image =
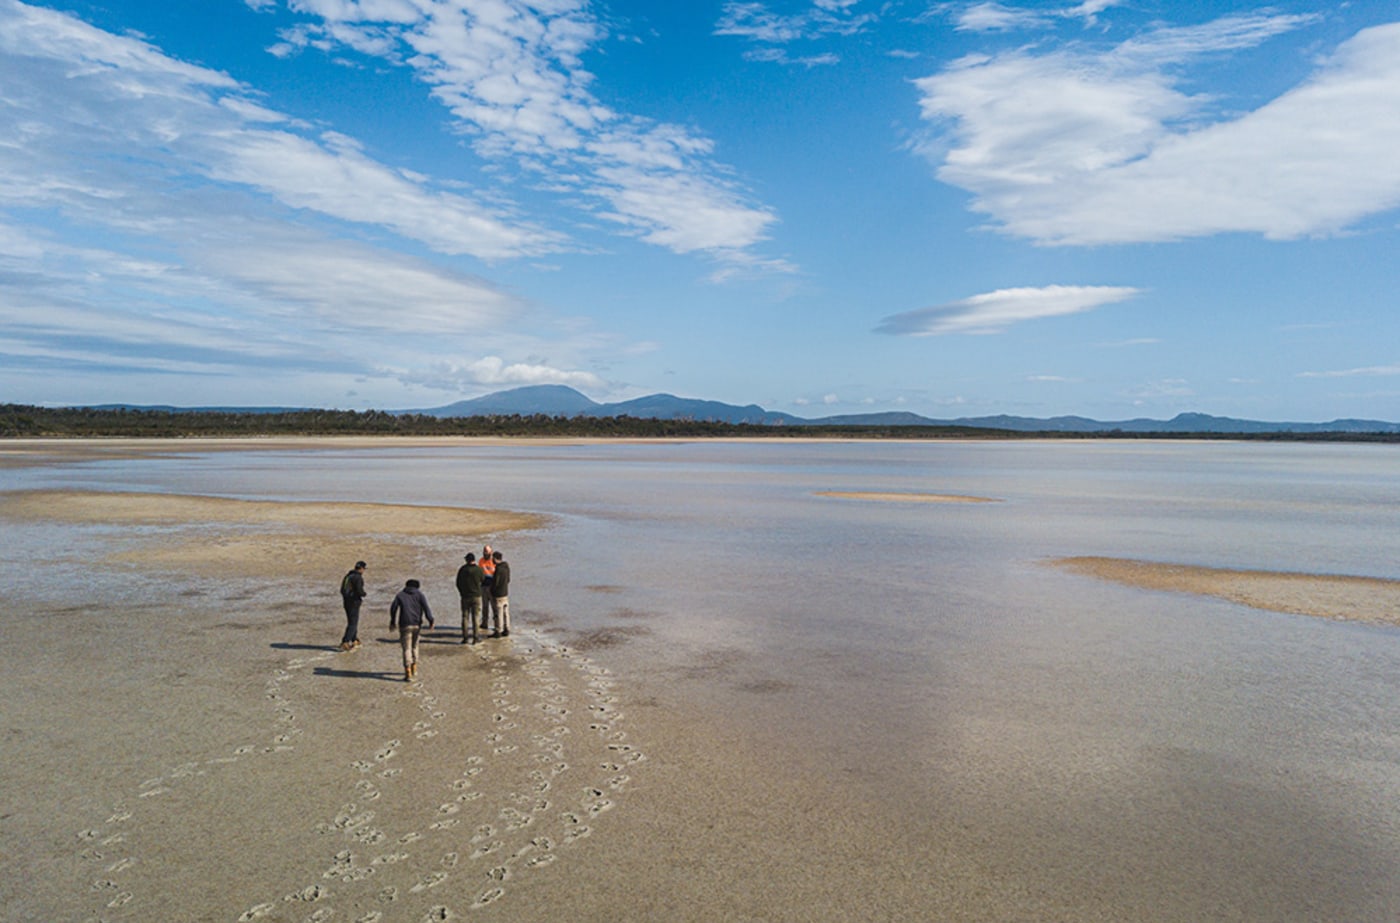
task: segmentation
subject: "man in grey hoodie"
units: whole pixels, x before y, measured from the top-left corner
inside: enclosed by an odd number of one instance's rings
[[[421,592],[419,580],[409,579],[391,603],[389,630],[399,629],[406,682],[416,678],[420,630],[425,620],[429,628],[436,627],[426,596]]]

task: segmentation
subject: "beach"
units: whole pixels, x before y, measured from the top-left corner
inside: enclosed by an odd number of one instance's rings
[[[521,605],[512,636],[463,646],[451,576],[464,552],[486,543],[539,556],[577,514],[540,508],[271,499],[82,486],[82,465],[118,454],[178,466],[191,447],[74,443],[21,452],[26,466],[74,472],[0,495],[0,520],[32,565],[32,580],[10,580],[0,638],[11,659],[0,679],[6,703],[0,877],[5,919],[352,921],[499,919],[987,920],[1200,919],[1203,906],[1235,919],[1315,918],[1311,912],[1350,908],[1350,920],[1384,919],[1396,906],[1386,853],[1298,824],[1292,797],[1237,782],[1204,754],[1170,754],[1151,726],[1058,727],[1091,696],[1031,724],[968,679],[936,685],[951,705],[936,736],[907,730],[917,699],[859,699],[871,680],[858,649],[757,658],[739,630],[690,647],[628,582],[596,568],[556,594],[578,604]],[[1145,593],[1144,616],[1122,615],[1130,631],[1169,610],[1159,596],[1229,601],[1246,580],[1245,606],[1315,623],[1395,612],[1396,580],[1235,569],[1226,575],[1164,562],[1076,555],[1045,571],[1085,600],[1121,606],[1118,586]],[[423,576],[438,626],[425,634],[419,682],[403,682],[397,639],[387,629],[387,603],[406,576]],[[1005,506],[999,492],[913,487],[832,490],[859,517],[864,506],[943,509],[961,517]],[[1357,873],[1310,882],[1276,877],[1277,895],[1231,890],[1293,869],[1296,856],[1239,849],[1286,828],[1308,833],[1310,862]],[[359,651],[340,653],[339,577],[357,557],[370,561]],[[278,446],[294,455],[377,449],[369,442]],[[802,723],[819,711],[851,741],[812,738]],[[1143,755],[1174,780],[1165,789],[1143,789]],[[809,687],[788,664],[816,658],[825,685]],[[1108,849],[1130,856],[1129,869],[1087,868]],[[1397,784],[1397,775],[1368,756],[1376,792]],[[267,452],[265,443],[197,446],[202,453]],[[1300,778],[1346,774],[1286,757]],[[988,684],[1013,666],[971,667]],[[1205,860],[1192,857],[1205,828],[1212,839]],[[144,484],[144,466],[112,486]],[[545,577],[517,564],[518,585]],[[1394,818],[1373,816],[1379,843]],[[1047,672],[1056,696],[1075,690]],[[1070,646],[1038,658],[1080,658]],[[1073,644],[1103,642],[1070,629]],[[1121,828],[1135,817],[1144,840]],[[1215,816],[1238,825],[1212,833]]]

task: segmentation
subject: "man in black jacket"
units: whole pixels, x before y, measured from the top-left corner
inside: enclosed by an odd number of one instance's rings
[[[367,566],[365,561],[358,561],[352,570],[347,573],[342,581],[341,592],[346,618],[346,627],[340,646],[340,651],[350,651],[362,645],[357,636],[359,615],[362,602],[366,595],[363,579],[363,574]]]
[[[508,593],[511,576],[509,564],[504,560],[501,552],[497,551],[492,555],[495,566],[493,578],[490,586],[492,618],[494,628],[493,637],[508,637],[510,633],[510,619]]]
[[[459,569],[456,578],[456,584],[461,600],[462,624],[462,644],[476,643],[478,639],[478,622],[482,619],[483,583],[485,575],[481,566],[477,564],[474,553],[466,553],[465,562]]]

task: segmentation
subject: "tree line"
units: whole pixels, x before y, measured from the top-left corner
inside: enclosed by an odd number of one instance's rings
[[[257,436],[449,436],[655,438],[676,437],[769,437],[858,436],[866,438],[906,438],[924,436],[990,437],[1000,433],[972,427],[819,426],[782,426],[687,419],[662,419],[615,416],[487,415],[464,417],[439,417],[422,414],[397,414],[376,410],[357,411],[313,409],[264,412],[71,407],[53,408],[0,403],[0,438],[175,438]]]
[[[781,425],[617,416],[488,415],[464,417],[439,417],[423,414],[399,414],[376,410],[357,411],[316,409],[276,411],[229,411],[70,407],[52,408],[15,404],[0,404],[0,438],[175,438],[265,436],[453,436],[641,438],[728,438],[987,439],[1196,439],[1272,441],[1400,442],[1400,433],[1247,433],[1026,432],[951,425]]]

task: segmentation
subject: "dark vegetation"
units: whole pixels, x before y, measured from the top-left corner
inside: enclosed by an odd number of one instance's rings
[[[439,417],[421,414],[395,414],[382,411],[303,410],[266,412],[161,410],[112,408],[50,408],[0,403],[0,438],[174,438],[264,436],[451,436],[645,438],[763,437],[776,439],[806,437],[878,439],[1007,438],[1215,439],[1280,441],[1400,442],[1400,433],[1226,433],[1026,432],[951,425],[770,425],[682,419],[530,415],[488,415],[464,417]]]

